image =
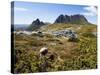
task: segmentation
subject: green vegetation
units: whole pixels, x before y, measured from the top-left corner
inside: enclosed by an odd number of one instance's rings
[[[96,25],[83,25],[67,24],[69,25],[63,24],[53,24],[55,25],[50,25],[41,27],[40,30],[41,31],[49,32],[52,31],[60,30],[69,28],[75,31],[78,35],[78,41],[68,41],[67,38],[61,37],[56,37],[52,35],[48,34],[46,34],[43,36],[42,37],[37,35],[24,35],[20,34],[18,35],[14,34],[14,38],[15,47],[14,45],[15,57],[15,62],[14,66],[15,66],[14,72],[17,73],[24,73],[41,72],[45,72],[58,71],[75,70],[92,69],[96,69],[97,67],[97,38],[96,36],[92,34],[92,32],[96,32],[97,28],[96,29]],[[55,59],[53,60],[48,59],[48,56],[45,56],[41,59],[40,60],[39,51],[42,47],[46,47],[50,50],[48,51],[51,52],[55,55]],[[42,66],[44,64],[47,66]]]

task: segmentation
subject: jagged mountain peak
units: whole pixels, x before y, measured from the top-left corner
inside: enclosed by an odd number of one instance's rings
[[[31,25],[29,26],[27,30],[33,31],[31,30],[36,30],[42,26],[46,24],[44,22],[39,20],[39,18],[37,18],[37,19],[33,21]]]
[[[87,24],[88,22],[88,20],[82,15],[78,14],[69,16],[70,15],[64,15],[62,14],[59,16],[58,17],[54,23],[69,23],[73,24],[71,23],[76,24]]]
[[[44,25],[44,22],[40,21],[38,18],[32,22],[32,25]]]

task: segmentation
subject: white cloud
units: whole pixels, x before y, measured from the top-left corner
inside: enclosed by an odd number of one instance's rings
[[[28,9],[20,7],[14,7],[14,10],[17,11],[28,11]]]
[[[83,12],[82,14],[88,16],[93,16],[97,15],[97,7],[93,6],[90,6],[82,8],[87,12]]]

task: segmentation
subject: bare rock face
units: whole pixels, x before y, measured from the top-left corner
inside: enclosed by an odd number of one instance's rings
[[[31,23],[33,24],[31,25],[44,25],[44,23],[38,19],[37,19]]]
[[[39,28],[44,25],[46,24],[38,19],[34,20],[36,21],[33,21],[31,25],[29,26],[27,30],[31,31],[39,29]]]
[[[80,24],[88,24],[88,22],[86,18],[82,15],[72,15],[71,18],[71,23]]]
[[[69,16],[67,15],[63,15],[61,14],[56,20],[54,23],[64,23],[77,24],[88,24],[88,22],[86,18],[82,15],[76,14],[78,15],[73,15]]]
[[[70,16],[67,15],[63,16],[65,15],[61,15],[56,19],[55,23],[66,23],[70,22]]]

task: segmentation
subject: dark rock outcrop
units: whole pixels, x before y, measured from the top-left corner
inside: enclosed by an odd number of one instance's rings
[[[44,23],[38,19],[37,19],[31,23],[33,24],[31,25],[44,25]]]
[[[39,28],[44,25],[46,24],[38,19],[36,19],[36,20],[32,22],[32,24],[28,27],[27,31],[28,29],[30,31],[39,29]]]
[[[72,16],[65,15],[61,15],[58,17],[54,23],[64,23],[77,24],[88,24],[89,23],[85,17],[82,15],[78,14],[76,15],[70,15]]]
[[[70,22],[70,16],[67,15],[63,16],[65,15],[61,15],[56,19],[55,23],[66,23]]]

